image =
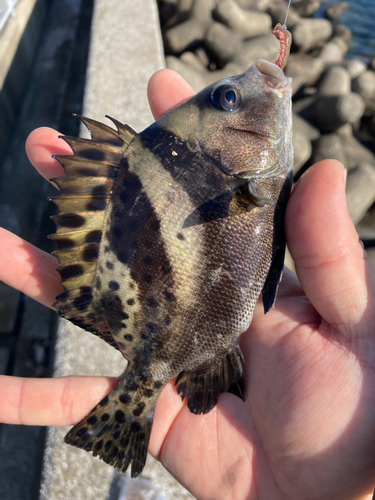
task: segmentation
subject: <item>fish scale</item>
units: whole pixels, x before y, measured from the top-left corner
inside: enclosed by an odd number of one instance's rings
[[[257,299],[262,295],[265,313],[273,306],[281,277],[285,250],[284,213],[292,182],[293,151],[291,141],[291,80],[286,78],[280,66],[289,52],[288,35],[284,28],[276,27],[276,34],[283,46],[277,65],[260,60],[243,74],[217,82],[173,110],[139,134],[111,117],[116,129],[87,118],[80,118],[90,131],[92,140],[64,137],[74,155],[57,156],[67,176],[55,179],[62,193],[54,199],[59,208],[56,234],[51,236],[57,244],[58,269],[65,291],[56,298],[55,306],[60,314],[118,349],[129,363],[118,385],[82,420],[67,433],[65,442],[92,452],[124,473],[131,464],[132,477],[139,476],[145,464],[156,402],[166,383],[176,378],[177,391],[193,413],[207,413],[217,404],[221,393],[231,392],[244,399],[245,391],[242,369],[243,358],[238,343],[239,336],[249,327]]]

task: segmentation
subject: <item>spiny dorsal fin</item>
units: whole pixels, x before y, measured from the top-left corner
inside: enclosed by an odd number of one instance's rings
[[[244,387],[243,372],[241,362],[243,358],[241,351],[238,344],[235,349],[224,357],[214,368],[209,371],[205,371],[197,370],[192,372],[184,371],[179,374],[176,380],[177,392],[181,395],[182,399],[187,398],[187,404],[191,412],[196,414],[207,413],[214,408],[218,401],[221,393],[227,392],[231,392],[239,396],[244,400]]]
[[[97,260],[107,206],[122,158],[131,141],[136,134],[131,128],[111,118],[117,130],[89,118],[77,117],[87,126],[92,139],[86,139],[61,136],[73,149],[73,155],[54,155],[64,168],[66,176],[53,179],[60,189],[60,196],[51,198],[58,205],[59,215],[51,217],[57,224],[56,234],[50,236],[57,243],[57,249],[54,253],[59,261],[58,269],[65,291],[56,297],[55,306],[60,315],[69,319],[74,323],[100,336],[110,344],[116,346],[103,321],[95,317],[91,308],[94,287],[99,285],[97,277]]]

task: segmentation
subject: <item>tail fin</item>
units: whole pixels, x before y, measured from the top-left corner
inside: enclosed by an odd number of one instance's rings
[[[121,391],[121,386],[124,387],[123,378],[117,387],[113,390],[82,420],[66,434],[64,441],[69,444],[93,452],[93,456],[98,456],[107,463],[124,473],[131,463],[131,476],[136,477],[141,474],[146,462],[148,446],[152,427],[154,410],[157,398],[150,398],[143,400],[140,392]]]

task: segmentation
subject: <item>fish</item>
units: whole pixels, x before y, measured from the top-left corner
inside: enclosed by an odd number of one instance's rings
[[[243,356],[237,339],[249,328],[256,302],[261,295],[265,314],[273,307],[282,274],[285,250],[284,215],[291,188],[293,162],[291,104],[291,81],[283,72],[290,46],[290,34],[279,24],[274,32],[281,43],[280,57],[276,63],[260,60],[243,73],[212,84],[138,134],[131,128],[112,118],[115,128],[85,117],[79,117],[89,130],[91,139],[63,136],[74,154],[53,156],[64,166],[65,176],[53,179],[60,189],[60,196],[53,198],[60,212],[54,217],[57,232],[50,236],[56,243],[63,292],[56,297],[55,307],[61,316],[97,336],[121,352],[129,363],[117,386],[66,434],[65,442],[88,451],[124,473],[131,464],[131,477],[139,477],[145,465],[156,403],[164,387],[174,378],[177,390],[193,414],[205,414],[215,407],[222,393],[230,392],[244,399]]]

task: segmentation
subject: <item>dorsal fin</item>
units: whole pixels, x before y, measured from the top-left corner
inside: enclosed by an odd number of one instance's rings
[[[97,260],[103,228],[104,219],[113,185],[117,177],[118,170],[125,151],[136,134],[130,127],[110,118],[116,126],[117,130],[94,120],[82,117],[78,117],[89,130],[92,140],[62,136],[73,150],[73,155],[54,155],[64,168],[66,176],[52,179],[60,187],[60,196],[51,198],[58,205],[59,215],[51,217],[57,224],[56,234],[50,235],[57,245],[57,249],[54,253],[59,261],[58,271],[65,291],[56,297],[55,307],[61,315],[76,324],[98,335],[115,347],[117,347],[101,319],[95,317],[90,306],[93,299],[93,287],[98,286],[97,275]]]

